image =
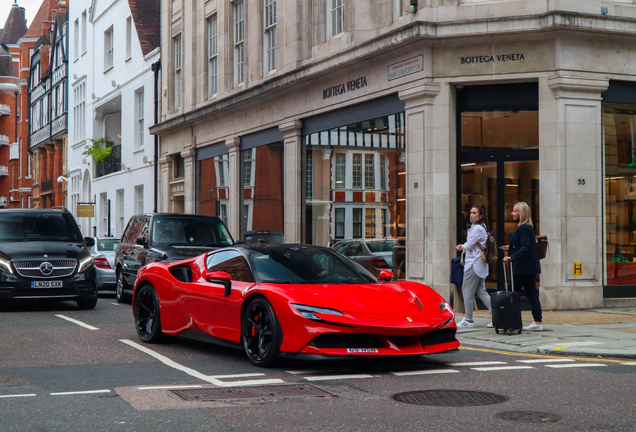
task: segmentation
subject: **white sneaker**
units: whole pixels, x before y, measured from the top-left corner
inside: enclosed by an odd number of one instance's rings
[[[485,327],[490,328],[494,328],[492,321]]]
[[[474,327],[474,322],[470,322],[468,321],[464,318],[461,322],[457,324],[458,326],[463,327]]]
[[[524,327],[523,326],[523,330],[530,331],[543,331],[543,325],[536,324],[535,322],[534,322],[529,325]]]

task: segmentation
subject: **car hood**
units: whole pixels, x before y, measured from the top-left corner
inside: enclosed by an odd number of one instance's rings
[[[5,242],[0,245],[0,249],[5,257],[10,260],[33,259],[41,259],[46,258],[50,259],[59,258],[68,258],[77,259],[81,256],[85,256],[87,253],[86,249],[82,243],[50,241],[30,241],[28,242]],[[43,255],[49,255],[46,257]]]
[[[345,313],[379,314],[386,315],[400,315],[406,313],[420,312],[416,297],[421,303],[423,308],[421,312],[431,312],[439,314],[439,305],[441,301],[434,292],[429,293],[425,288],[413,290],[399,283],[390,283],[374,284],[365,284],[309,285],[305,286],[296,285],[297,290],[302,291],[310,297],[315,299],[325,307],[335,309]]]

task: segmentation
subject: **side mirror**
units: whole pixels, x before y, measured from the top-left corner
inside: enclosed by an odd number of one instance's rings
[[[93,247],[95,244],[95,239],[91,237],[85,237],[85,242],[87,247]]]
[[[136,244],[141,245],[145,247],[146,247],[148,243],[146,238],[142,236],[138,236],[136,240]]]
[[[384,270],[380,272],[378,279],[378,280],[382,282],[389,282],[394,277],[394,273],[390,271],[386,270]]]
[[[225,298],[231,294],[231,275],[227,273],[223,272],[212,272],[210,273],[204,272],[203,276],[206,281],[212,283],[224,285],[225,289],[224,294]]]

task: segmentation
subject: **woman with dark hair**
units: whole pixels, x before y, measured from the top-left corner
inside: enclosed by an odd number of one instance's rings
[[[491,308],[490,297],[485,288],[485,280],[489,272],[488,266],[485,260],[482,256],[482,251],[486,248],[487,234],[487,221],[486,210],[483,205],[471,207],[470,216],[471,227],[468,229],[467,240],[464,244],[460,244],[456,246],[456,251],[465,251],[464,266],[464,276],[462,289],[465,311],[465,318],[457,325],[463,327],[474,327],[473,316],[473,310],[476,296],[480,298],[490,312]],[[492,322],[487,327],[492,327]]]
[[[542,311],[538,288],[536,286],[536,275],[541,273],[540,262],[535,250],[536,238],[532,220],[530,207],[524,202],[518,202],[513,208],[512,213],[513,219],[518,222],[518,226],[511,236],[510,241],[508,256],[504,257],[504,262],[511,262],[513,272],[514,284],[517,290],[525,288],[527,297],[531,305],[534,322],[522,328],[527,331],[543,331],[542,318]]]

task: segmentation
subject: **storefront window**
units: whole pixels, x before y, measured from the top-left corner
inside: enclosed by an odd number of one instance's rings
[[[227,212],[229,201],[229,158],[227,153],[219,156],[210,157],[197,162],[197,213],[200,214],[214,216],[221,218],[226,225],[228,224],[228,217]]]
[[[636,284],[636,262],[635,258],[636,236],[636,147],[635,139],[636,129],[636,105],[616,104],[603,103],[603,130],[605,161],[605,243],[606,286],[623,286]]]
[[[306,175],[305,242],[310,244],[325,245],[353,239],[391,239],[390,245],[399,244],[402,252],[394,262],[395,250],[383,251],[381,255],[400,278],[404,278],[405,214],[406,203],[405,188],[405,138],[404,113],[399,113],[304,136],[307,170]],[[311,160],[311,172],[309,166]]]
[[[247,243],[255,243],[260,240],[269,243],[284,243],[284,207],[283,196],[284,172],[283,165],[284,149],[282,141],[241,151],[241,160],[243,184],[242,191],[243,202],[241,219],[242,223],[241,230],[241,239]]]

